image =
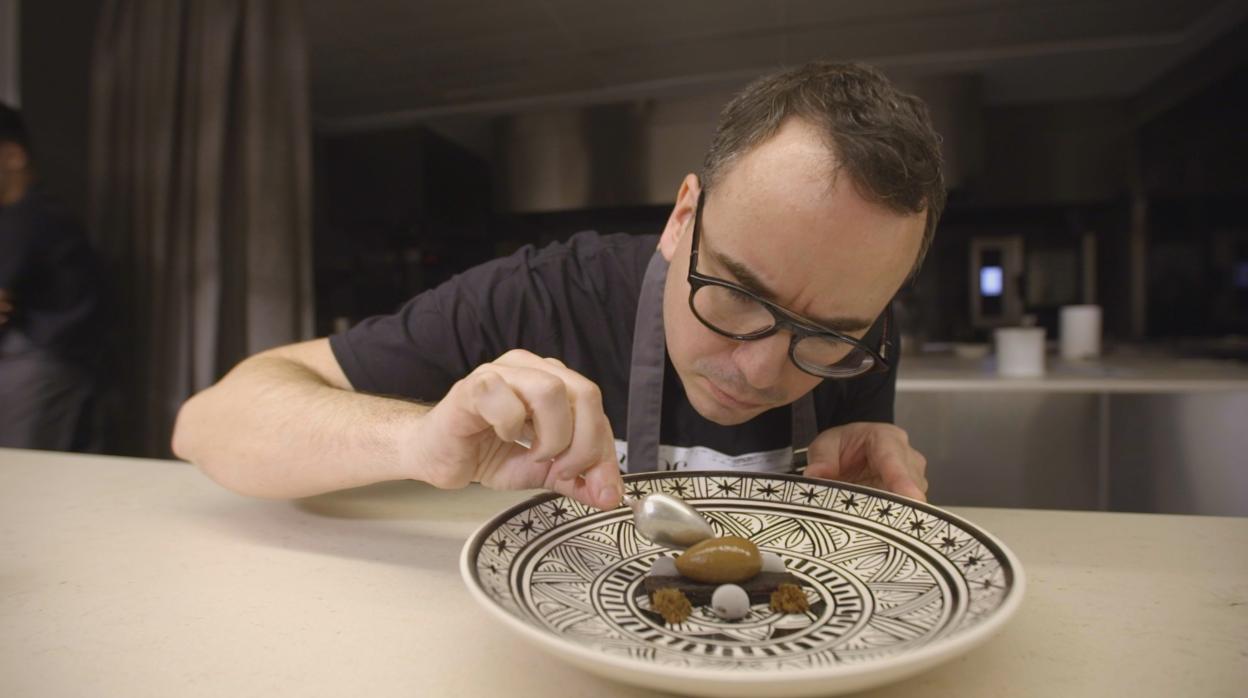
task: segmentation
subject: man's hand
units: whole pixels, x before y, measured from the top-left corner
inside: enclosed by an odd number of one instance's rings
[[[4,289],[0,289],[0,326],[6,324],[10,318],[14,310],[12,302],[12,297],[8,290]]]
[[[928,485],[925,475],[927,461],[923,455],[911,447],[905,431],[891,424],[881,423],[861,422],[831,428],[821,433],[809,446],[806,476],[836,480],[875,487],[923,501]]]
[[[442,488],[459,488],[476,481],[495,489],[547,488],[601,509],[618,506],[623,488],[613,434],[604,412],[598,386],[555,359],[543,358],[523,350],[512,350],[492,363],[484,364],[453,386],[444,398],[423,416],[416,433],[401,446],[400,457],[413,476]],[[515,443],[520,438],[532,439],[531,449]]]

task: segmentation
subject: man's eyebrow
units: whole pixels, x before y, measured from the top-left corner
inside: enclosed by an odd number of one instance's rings
[[[706,250],[726,269],[733,275],[739,284],[761,297],[779,305],[776,300],[776,294],[770,289],[745,265],[713,249]],[[795,317],[816,324],[821,327],[843,333],[850,333],[868,330],[874,324],[874,320],[848,317],[839,317],[835,318],[803,316],[789,311]]]

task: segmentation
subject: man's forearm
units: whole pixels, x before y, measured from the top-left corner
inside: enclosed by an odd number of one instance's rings
[[[413,477],[401,469],[400,442],[428,408],[414,403],[351,392],[331,386],[315,372],[295,361],[263,354],[244,361],[216,385],[195,396],[181,408],[174,431],[173,448],[178,456],[194,463],[222,485],[243,494],[280,498],[305,496],[382,481]]]

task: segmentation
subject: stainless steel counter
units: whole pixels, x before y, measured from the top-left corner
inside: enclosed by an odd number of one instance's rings
[[[1153,357],[1111,358],[1094,362],[1050,362],[1048,374],[1036,379],[998,377],[993,359],[967,360],[945,357],[904,357],[898,382],[897,423],[910,431],[912,441],[929,459],[930,497],[939,504],[1233,515],[1248,516],[1248,366],[1234,362]]]

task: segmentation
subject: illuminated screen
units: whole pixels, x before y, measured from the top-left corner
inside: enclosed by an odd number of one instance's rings
[[[998,297],[1002,294],[1003,288],[1003,269],[999,266],[983,266],[980,271],[980,291],[982,296],[989,297]]]

